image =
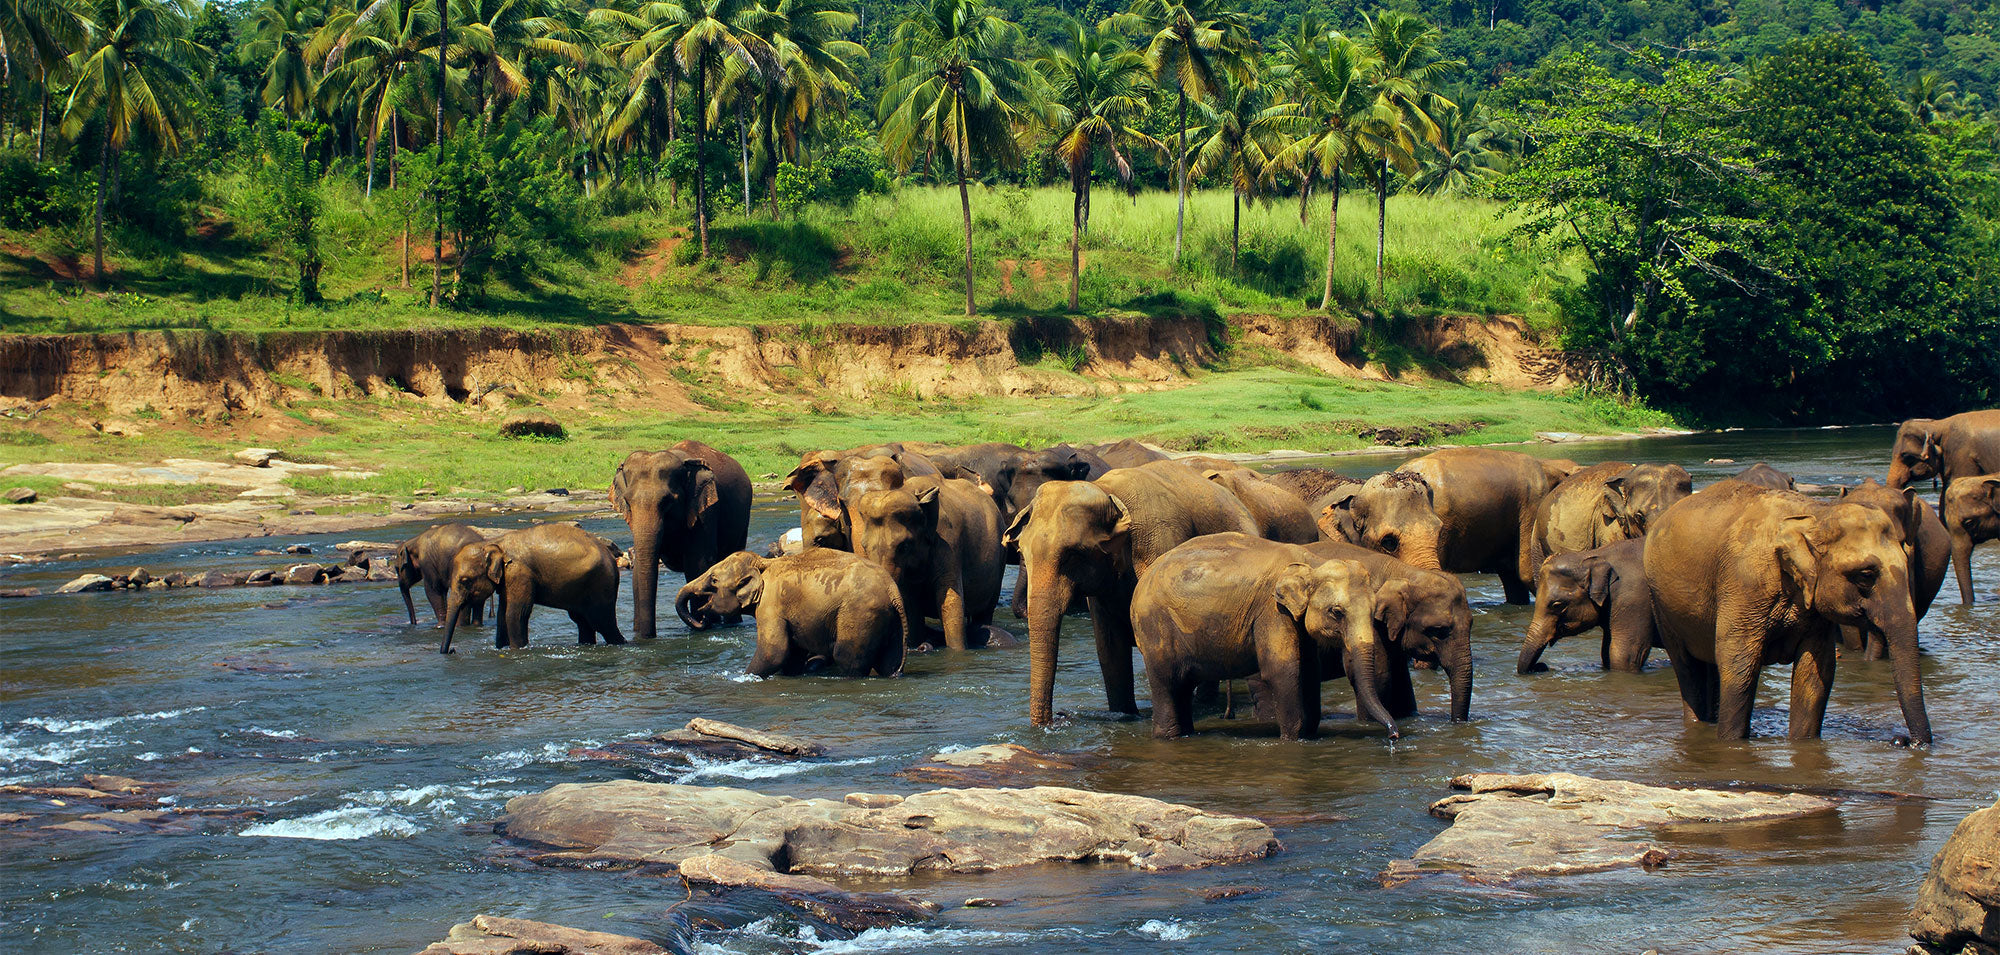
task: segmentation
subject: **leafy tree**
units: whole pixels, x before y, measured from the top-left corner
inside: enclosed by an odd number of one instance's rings
[[[1100,149],[1121,179],[1130,181],[1132,170],[1120,144],[1158,145],[1126,122],[1143,111],[1147,91],[1145,62],[1139,54],[1124,49],[1116,37],[1071,18],[1065,25],[1067,34],[1047,56],[1036,62],[1050,89],[1051,127],[1056,138],[1055,152],[1067,170],[1073,197],[1069,307],[1073,312],[1079,308],[1081,256],[1080,241],[1087,214],[1092,174]]]
[[[1270,169],[1300,171],[1302,178],[1322,177],[1331,183],[1326,265],[1321,310],[1332,308],[1338,215],[1343,171],[1364,154],[1363,138],[1368,130],[1392,121],[1394,114],[1372,88],[1375,59],[1366,47],[1341,35],[1308,29],[1283,47],[1279,56],[1295,100],[1274,108],[1261,120],[1261,126],[1290,141],[1271,157]]]
[[[435,57],[435,14],[423,0],[373,0],[358,9],[331,17],[306,50],[307,60],[325,63],[326,72],[315,88],[315,101],[326,116],[352,109],[357,126],[365,127],[367,176],[364,194],[373,196],[378,145],[385,133],[391,137],[392,148],[400,148],[401,112],[414,93],[411,80],[418,65]]]
[[[39,163],[44,159],[45,132],[51,82],[63,71],[70,54],[84,43],[87,27],[80,5],[72,0],[0,0],[0,69],[5,71],[0,77],[12,86],[18,82],[17,69],[32,77],[37,99],[36,146],[35,161]]]
[[[1244,200],[1254,201],[1263,196],[1267,181],[1266,171],[1277,140],[1268,126],[1257,125],[1267,111],[1267,97],[1261,87],[1236,86],[1223,94],[1216,103],[1202,103],[1199,114],[1203,124],[1197,131],[1191,175],[1197,179],[1218,171],[1229,183],[1232,194],[1231,268],[1237,268],[1240,248],[1240,215]]]
[[[708,255],[709,197],[704,144],[713,87],[710,82],[721,79],[724,64],[729,61],[767,76],[775,67],[775,55],[769,44],[757,34],[753,20],[766,14],[753,0],[682,0],[680,25],[673,40],[674,56],[680,70],[692,78],[695,122],[693,151],[696,164],[696,213],[701,254]]]
[[[262,155],[252,174],[252,204],[264,228],[277,238],[287,257],[291,259],[297,271],[293,300],[305,305],[320,301],[318,280],[324,264],[319,249],[319,220],[323,206],[319,163],[310,157],[308,140],[289,126],[279,111],[269,111],[257,128],[257,139]]]
[[[1476,192],[1510,167],[1514,150],[1507,125],[1494,117],[1488,107],[1476,98],[1455,105],[1435,107],[1430,113],[1437,125],[1437,145],[1424,148],[1419,156],[1420,169],[1409,184],[1417,192],[1435,195],[1464,195]]]
[[[238,57],[244,64],[261,66],[264,82],[260,93],[263,105],[280,108],[287,117],[297,118],[310,105],[317,82],[308,52],[316,31],[325,24],[326,4],[321,0],[264,0],[253,12],[252,39],[238,48]]]
[[[1383,297],[1387,197],[1392,163],[1406,175],[1416,172],[1419,143],[1441,146],[1440,131],[1431,113],[1453,105],[1437,93],[1438,84],[1464,67],[1462,61],[1444,58],[1440,50],[1442,32],[1419,17],[1393,9],[1366,20],[1364,43],[1374,58],[1373,84],[1383,109],[1365,128],[1365,142],[1378,162],[1371,171],[1377,190],[1377,230],[1375,263],[1377,300]]]

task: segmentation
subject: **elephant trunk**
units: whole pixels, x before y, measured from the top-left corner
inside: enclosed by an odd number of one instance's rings
[[[1057,573],[1053,560],[1045,565],[1024,559],[1023,570],[1032,573],[1027,599],[1030,667],[1030,715],[1032,724],[1045,726],[1053,722],[1053,684],[1058,655],[1058,642],[1061,619],[1072,598],[1072,585],[1066,577]]]
[[[1440,654],[1441,666],[1446,670],[1449,681],[1451,701],[1451,720],[1455,722],[1469,721],[1469,710],[1473,679],[1472,652],[1469,627],[1463,632],[1454,634],[1452,644]]]
[[[1534,615],[1520,650],[1517,662],[1517,674],[1526,675],[1535,672],[1540,665],[1540,658],[1547,649],[1561,637],[1556,624],[1556,616],[1538,602]]]
[[[470,603],[455,587],[447,597],[445,624],[445,632],[440,649],[440,654],[448,654],[452,652],[451,647],[457,626],[470,610]]]
[[[1414,567],[1431,570],[1445,570],[1441,563],[1439,541],[1435,536],[1426,536],[1421,538],[1404,540],[1395,556]]]
[[[1951,560],[1960,591],[1962,605],[1970,606],[1974,602],[1970,565],[1970,560],[1974,545],[1969,529],[1962,526],[1950,528],[1951,544]]]
[[[1389,739],[1398,739],[1400,735],[1394,718],[1380,698],[1377,677],[1378,672],[1377,661],[1380,651],[1373,638],[1373,626],[1364,620],[1355,625],[1356,629],[1366,629],[1368,639],[1350,644],[1348,656],[1351,662],[1349,679],[1355,693],[1358,713],[1365,718],[1372,719],[1388,728]]]
[[[412,627],[417,624],[411,592],[411,583],[399,582],[402,600],[405,605],[409,623]]]
[[[1909,484],[1911,479],[1911,468],[1902,461],[1900,454],[1892,458],[1886,484],[1888,488],[1894,490],[1901,490]]]
[[[1892,663],[1898,699],[1903,712],[1911,743],[1918,745],[1929,745],[1933,740],[1923,696],[1915,614],[1913,604],[1900,600],[1887,614],[1880,627]]]
[[[661,531],[661,521],[656,512],[635,509],[632,522],[633,542],[631,567],[634,599],[634,629],[639,640],[651,640],[657,638],[656,619],[656,603],[658,580],[658,538]]]
[[[675,603],[676,614],[689,629],[699,631],[707,628],[714,615],[706,613],[704,591],[709,579],[709,575],[704,575],[684,585],[678,592]],[[702,600],[705,608],[697,608],[694,603],[698,600]]]

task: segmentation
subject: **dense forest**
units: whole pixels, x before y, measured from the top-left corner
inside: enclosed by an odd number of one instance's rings
[[[1381,311],[1390,195],[1475,196],[1499,200],[1517,239],[1578,260],[1582,278],[1561,292],[1562,333],[1601,386],[1701,413],[1870,418],[1991,401],[2000,387],[2000,288],[1994,274],[2000,194],[1993,115],[2000,64],[1985,5],[1911,0],[1883,3],[1424,2],[1389,8],[1263,0],[1141,0],[1128,4],[960,0],[607,0],[278,0],[202,5],[176,0],[0,0],[0,226],[14,233],[61,232],[90,250],[89,282],[106,285],[105,250],[170,247],[200,230],[198,207],[224,207],[286,272],[289,297],[304,306],[320,300],[328,203],[357,201],[366,216],[399,225],[403,287],[416,276],[433,306],[478,309],[489,282],[533,285],[539,267],[607,237],[595,224],[637,212],[687,223],[689,259],[706,259],[719,217],[784,222],[808,208],[928,185],[957,190],[966,315],[975,314],[974,210],[983,182],[1061,188],[1069,197],[1070,310],[1080,310],[1081,264],[1100,189],[1168,191],[1179,207],[1165,261],[1182,264],[1187,193],[1226,189],[1235,203],[1297,202],[1301,227],[1326,208],[1324,281],[1293,286],[1296,308]],[[1375,288],[1335,288],[1335,235],[1340,212],[1373,217]],[[1228,268],[1255,268],[1259,253],[1231,235]]]

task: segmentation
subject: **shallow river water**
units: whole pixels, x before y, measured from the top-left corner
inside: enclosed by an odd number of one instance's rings
[[[498,653],[482,631],[444,659],[431,626],[406,627],[393,583],[307,588],[148,591],[37,598],[0,603],[0,782],[67,782],[88,771],[170,782],[181,805],[259,807],[266,815],[199,836],[0,832],[0,950],[12,952],[412,952],[477,912],[639,935],[684,952],[1567,951],[1888,952],[1900,949],[1907,909],[1930,857],[1963,814],[1993,802],[2000,777],[1999,548],[1987,548],[1974,563],[1983,601],[1961,609],[1951,580],[1921,627],[1935,749],[1917,753],[1889,744],[1902,728],[1886,664],[1842,660],[1821,741],[1784,741],[1786,668],[1768,670],[1750,742],[1718,742],[1708,727],[1686,727],[1663,653],[1640,676],[1599,671],[1594,636],[1572,638],[1549,651],[1550,673],[1519,678],[1511,666],[1530,609],[1501,605],[1497,579],[1471,575],[1477,674],[1470,724],[1449,724],[1442,675],[1418,673],[1421,715],[1396,743],[1355,720],[1346,687],[1331,686],[1322,739],[1281,743],[1267,724],[1206,718],[1193,739],[1153,741],[1149,722],[1108,718],[1084,616],[1067,619],[1056,704],[1072,718],[1045,732],[1026,723],[1026,649],[912,655],[902,680],[746,679],[752,626],[691,635],[671,621],[652,645],[578,647],[563,613],[536,612],[529,651]],[[812,795],[919,790],[891,772],[940,750],[998,742],[1104,757],[1072,783],[1275,819],[1285,850],[1268,861],[1185,874],[1141,874],[1116,866],[1053,866],[907,884],[948,906],[932,923],[853,934],[814,925],[780,904],[743,895],[683,905],[678,881],[619,874],[528,869],[496,855],[492,824],[508,798],[562,782],[634,777]],[[1459,772],[1556,770],[1664,784],[1735,783],[1914,793],[1926,799],[1849,799],[1836,814],[1800,821],[1664,834],[1677,855],[1668,866],[1483,887],[1444,876],[1384,889],[1378,875],[1445,827],[1425,811]],[[1851,483],[1884,470],[1890,430],[1748,432],[1530,448],[1580,460],[1680,461],[1703,484],[1763,459],[1811,483]],[[790,765],[719,763],[690,769],[577,760],[569,751],[677,727],[698,715],[813,737],[828,744],[826,759]],[[53,586],[85,570],[143,565],[153,571],[269,565],[248,553],[273,541],[240,539],[8,570],[0,584]],[[759,550],[797,517],[788,500],[760,499],[750,536]],[[1406,454],[1332,459],[1357,476],[1386,468]],[[1206,903],[1198,890],[1249,884],[1264,893]],[[1001,908],[951,908],[969,895],[1016,900]],[[630,536],[616,519],[586,523],[624,545]],[[352,534],[301,539],[321,549]],[[359,534],[394,540],[416,527]]]

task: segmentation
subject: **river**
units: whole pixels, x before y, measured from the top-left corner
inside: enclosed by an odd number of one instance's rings
[[[1709,728],[1687,726],[1662,652],[1641,675],[1600,672],[1594,637],[1572,638],[1549,651],[1550,673],[1518,677],[1511,666],[1531,611],[1501,604],[1497,579],[1471,575],[1477,674],[1470,724],[1448,723],[1442,675],[1417,674],[1421,714],[1395,743],[1353,719],[1347,688],[1332,686],[1322,739],[1286,744],[1257,722],[1204,719],[1193,739],[1154,741],[1149,722],[1108,718],[1084,616],[1067,619],[1056,705],[1074,717],[1047,732],[1026,723],[1026,649],[913,655],[901,680],[743,678],[751,626],[689,635],[667,613],[659,642],[579,648],[563,613],[536,612],[529,651],[499,653],[477,632],[450,658],[437,655],[438,630],[407,626],[393,584],[127,592],[27,599],[0,603],[0,782],[60,783],[92,771],[171,783],[179,805],[256,807],[266,814],[204,835],[109,835],[0,830],[0,949],[12,952],[413,952],[479,912],[649,937],[676,951],[716,953],[842,952],[1437,951],[1889,952],[1901,949],[1907,910],[1932,855],[1962,816],[1993,801],[2000,768],[1999,547],[1975,560],[1983,603],[1961,609],[1951,580],[1922,626],[1927,699],[1938,742],[1928,753],[1890,745],[1901,724],[1886,664],[1843,659],[1820,742],[1784,740],[1787,667],[1767,671],[1750,742],[1718,742]],[[564,782],[638,777],[814,796],[921,788],[889,774],[940,749],[998,742],[1102,756],[1072,784],[1275,818],[1286,850],[1268,861],[1185,874],[1144,874],[1113,866],[1060,866],[922,880],[910,886],[948,904],[935,921],[861,935],[814,926],[780,904],[742,894],[683,905],[679,882],[612,873],[540,870],[496,856],[492,824],[508,798]],[[1928,799],[1854,799],[1822,818],[1663,836],[1678,855],[1667,866],[1483,887],[1445,876],[1383,889],[1378,875],[1445,827],[1425,811],[1453,775],[1473,771],[1562,771],[1660,784],[1733,783],[1915,793]],[[1529,448],[1579,460],[1680,461],[1704,484],[1761,459],[1814,484],[1852,483],[1884,471],[1891,431],[1867,429],[1744,432]],[[787,765],[720,763],[688,769],[579,760],[570,751],[677,727],[696,715],[808,736],[828,745],[825,760]],[[328,546],[350,535],[198,544],[7,570],[0,584],[53,586],[88,569],[268,567],[250,551],[282,542]],[[759,499],[750,537],[759,550],[797,518],[789,500]],[[1333,466],[1365,476],[1408,455],[1333,457]],[[1263,892],[1209,903],[1199,889],[1257,885]],[[952,908],[968,895],[1014,900],[999,908]],[[624,545],[630,536],[616,519],[586,524]],[[396,540],[414,527],[368,533]]]

